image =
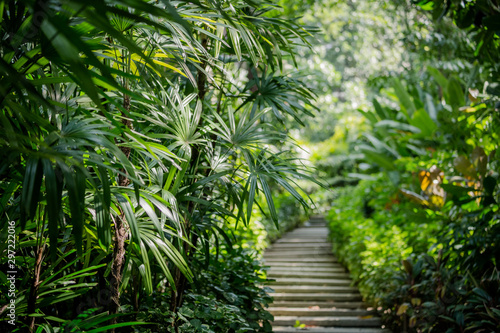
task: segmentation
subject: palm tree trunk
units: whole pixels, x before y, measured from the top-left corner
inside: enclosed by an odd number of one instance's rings
[[[111,301],[108,308],[109,314],[117,314],[120,306],[120,289],[123,273],[123,268],[125,260],[125,249],[126,231],[124,223],[125,219],[125,215],[122,211],[120,215],[114,222],[115,226],[115,234],[113,248],[113,257],[111,271],[112,278],[110,282],[110,291]],[[119,186],[127,187],[130,183],[130,180],[125,175],[119,175],[118,182]],[[128,111],[130,110],[130,96],[124,95],[123,107]],[[132,150],[128,147],[121,147],[122,152],[129,158]],[[125,118],[122,122],[126,127],[131,128],[131,121]],[[111,320],[111,324],[117,324],[117,318],[115,317]],[[114,333],[114,328],[109,332]]]
[[[43,261],[44,245],[38,245],[36,253],[36,260],[34,268],[34,273],[33,282],[29,294],[27,308],[27,313],[31,314],[35,313],[36,309],[36,301],[38,297],[38,291],[40,283],[41,266]],[[30,317],[29,320],[29,329],[30,333],[35,332],[35,321],[36,317]]]
[[[111,268],[111,272],[112,278],[110,282],[110,288],[111,302],[109,308],[109,314],[117,314],[120,306],[120,300],[119,302],[120,294],[119,290],[122,280],[123,266],[125,259],[125,245],[126,233],[123,221],[121,216],[115,219],[115,233],[113,253],[113,259]],[[112,323],[116,323],[115,317]]]

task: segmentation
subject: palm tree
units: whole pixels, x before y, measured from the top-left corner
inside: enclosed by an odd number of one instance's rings
[[[152,273],[160,270],[173,292],[172,311],[181,304],[186,283],[191,280],[190,259],[199,248],[199,241],[212,243],[202,231],[209,227],[219,230],[218,223],[228,217],[249,222],[256,195],[263,193],[274,221],[278,221],[271,190],[272,184],[280,184],[307,208],[307,203],[294,188],[294,179],[311,177],[288,154],[275,152],[288,138],[282,122],[290,116],[300,123],[303,116],[311,114],[314,95],[298,81],[283,73],[285,59],[293,58],[296,45],[307,45],[308,32],[292,22],[266,16],[275,7],[268,2],[236,1],[177,2],[175,7],[168,1],[151,2],[130,0],[89,2],[84,0],[48,1],[12,0],[1,2],[0,86],[2,162],[0,170],[1,206],[1,228],[6,228],[8,221],[16,221],[20,249],[19,268],[30,279],[23,279],[17,301],[25,325],[34,332],[40,315],[46,316],[67,302],[77,302],[97,284],[108,287],[108,297],[96,296],[97,304],[107,306],[113,327],[120,304],[120,292],[127,289],[132,295],[151,294],[164,280]],[[60,286],[76,281],[72,293],[64,293]],[[133,273],[138,271],[140,284],[128,284]],[[52,278],[58,274],[63,274],[56,284]]]

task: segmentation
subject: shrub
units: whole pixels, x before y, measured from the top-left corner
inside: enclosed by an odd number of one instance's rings
[[[440,212],[423,209],[400,195],[395,186],[379,175],[376,180],[361,181],[358,186],[339,190],[339,195],[328,215],[328,219],[335,252],[342,262],[346,264],[366,300],[383,310],[384,322],[396,332],[491,332],[500,330],[500,277],[498,266],[500,255],[500,221],[499,208],[495,200],[486,201],[486,206],[478,205],[476,200],[454,200],[447,203]]]
[[[273,332],[270,323],[274,317],[265,309],[273,299],[266,293],[271,291],[268,287],[260,288],[268,282],[261,274],[261,263],[255,259],[256,252],[238,247],[224,253],[219,256],[211,255],[210,260],[210,265],[200,269],[201,273],[190,287],[186,297],[185,305],[179,310],[178,319],[185,322],[180,328],[185,332],[212,332],[216,333],[235,332]],[[204,265],[204,258],[199,258],[198,265]]]

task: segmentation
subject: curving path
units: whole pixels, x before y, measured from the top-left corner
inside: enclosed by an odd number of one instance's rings
[[[264,257],[265,265],[269,267],[267,277],[277,280],[271,285],[275,292],[271,294],[274,298],[274,302],[269,309],[275,318],[273,325],[273,332],[350,333],[389,333],[388,330],[381,329],[381,322],[374,312],[367,310],[356,287],[352,287],[352,282],[345,268],[339,264],[331,252],[331,245],[328,241],[328,231],[324,217],[312,217],[304,226],[287,233],[265,252]]]

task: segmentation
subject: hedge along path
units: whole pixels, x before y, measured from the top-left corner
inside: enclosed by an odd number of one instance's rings
[[[389,333],[390,331],[381,328],[381,321],[374,311],[369,311],[363,301],[358,289],[352,286],[352,282],[347,271],[337,260],[333,255],[331,250],[332,246],[328,239],[328,230],[324,217],[318,216],[310,219],[305,225],[285,234],[282,238],[275,242],[264,254],[264,264],[269,267],[267,274],[268,278],[277,280],[272,283],[274,302],[268,310],[274,315],[273,331],[285,333],[297,332],[352,333]]]

